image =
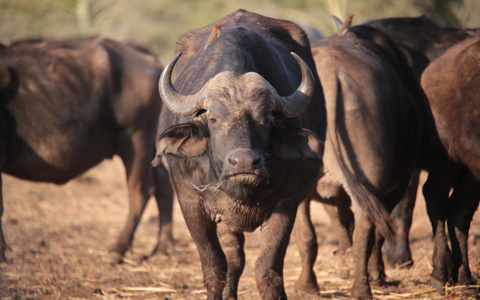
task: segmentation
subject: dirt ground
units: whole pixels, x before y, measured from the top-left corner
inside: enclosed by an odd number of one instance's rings
[[[152,250],[157,238],[158,213],[154,201],[150,202],[137,232],[132,251],[127,254],[126,264],[113,265],[108,262],[108,249],[114,243],[126,217],[128,208],[123,168],[119,159],[115,158],[104,162],[92,170],[62,186],[44,183],[33,183],[3,175],[4,201],[5,209],[3,223],[7,241],[12,250],[7,252],[8,264],[0,265],[0,299],[64,299],[68,300],[87,299],[206,299],[198,254],[184,223],[181,213],[176,204],[174,218],[174,234],[176,246],[169,256],[157,256],[143,262],[141,258]],[[410,270],[386,268],[388,284],[385,288],[373,289],[374,297],[380,299],[470,299],[478,297],[460,288],[449,288],[446,295],[440,295],[430,288],[431,257],[432,251],[431,228],[427,218],[423,199],[419,199],[415,210],[411,236],[414,265]],[[320,204],[314,203],[312,213],[320,245],[315,271],[322,290],[319,296],[298,295],[293,287],[300,271],[300,260],[293,236],[287,254],[284,272],[285,284],[289,299],[348,299],[352,278],[342,279],[338,276],[342,263],[333,253],[336,248],[328,218]],[[239,299],[259,299],[254,278],[254,265],[259,249],[259,231],[246,235],[246,268],[240,282]],[[480,217],[478,211],[471,227],[469,243],[471,268],[475,278],[480,279]],[[347,263],[353,275],[353,260]]]

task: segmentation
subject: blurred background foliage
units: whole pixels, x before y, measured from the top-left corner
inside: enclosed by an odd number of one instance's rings
[[[75,36],[96,35],[124,41],[134,41],[148,47],[164,62],[168,61],[173,55],[175,45],[180,36],[193,29],[207,25],[236,10],[242,8],[268,16],[290,20],[317,30],[326,38],[335,32],[335,26],[330,15],[334,14],[342,19],[352,12],[356,14],[353,24],[358,24],[372,19],[401,16],[414,16],[427,15],[441,25],[457,27],[480,27],[480,0],[294,0],[123,0],[0,0],[0,42],[6,45],[16,40],[28,38],[63,38]]]

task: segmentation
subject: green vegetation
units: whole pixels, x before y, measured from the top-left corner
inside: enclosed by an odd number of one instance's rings
[[[226,0],[0,0],[0,42],[6,44],[19,39],[32,38],[62,38],[74,36],[95,35],[138,42],[149,47],[165,62],[172,57],[176,41],[181,35],[195,28],[204,26],[240,8],[244,8],[268,16],[287,19],[314,27],[327,37],[336,31],[330,14],[334,14],[343,19],[350,13],[355,13],[354,25],[371,19],[398,16],[417,16],[426,14],[442,25],[465,27],[480,27],[478,19],[472,18],[480,12],[480,0],[365,0],[361,1],[347,0],[246,0],[242,1]]]

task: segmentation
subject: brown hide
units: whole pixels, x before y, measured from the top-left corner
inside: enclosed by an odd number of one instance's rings
[[[443,144],[453,159],[467,166],[477,179],[480,179],[480,37],[476,37],[467,40],[453,47],[428,67],[423,74],[421,82],[423,88],[431,106],[437,130]]]
[[[344,190],[363,210],[360,218],[356,217],[353,246],[356,265],[355,281],[352,290],[353,298],[366,299],[371,298],[367,277],[367,262],[373,249],[374,231],[373,223],[386,238],[393,238],[388,221],[389,217],[386,209],[391,210],[405,190],[420,152],[423,126],[421,104],[418,100],[419,90],[412,73],[408,69],[403,57],[395,44],[384,33],[367,26],[351,27],[344,35],[312,43],[312,50],[325,97],[327,113],[327,132],[325,145],[324,164],[326,175],[318,181],[316,199],[326,197],[336,197],[335,201],[342,201],[343,205],[350,205],[340,191]],[[315,292],[316,281],[311,271],[312,254],[306,250],[302,255],[303,269],[296,287],[307,292]],[[306,226],[295,226],[296,237],[309,236],[305,231],[298,235]],[[369,267],[372,276],[380,280],[384,279],[383,268],[376,274]],[[301,223],[306,223],[300,209],[296,219]],[[299,245],[299,249],[308,249],[309,247]],[[298,238],[296,242],[306,240],[306,238]]]
[[[1,171],[23,179],[59,183],[64,183],[99,163],[103,160],[117,154],[122,158],[126,169],[130,208],[125,227],[112,251],[114,260],[119,260],[131,244],[135,229],[148,199],[155,190],[158,206],[166,206],[160,210],[164,215],[161,225],[170,226],[172,193],[166,172],[159,169],[154,170],[149,164],[154,154],[154,139],[161,101],[156,90],[161,68],[155,57],[137,46],[102,38],[79,38],[63,40],[42,40],[20,41],[0,50],[0,84],[6,85],[0,92],[0,153]],[[3,237],[0,241],[1,260],[5,260],[5,244]],[[165,247],[171,242],[171,232],[167,232],[165,242]]]
[[[255,268],[257,285],[261,299],[287,299],[283,283],[283,262],[298,204],[312,193],[321,168],[325,123],[321,89],[306,35],[299,27],[290,22],[266,17],[243,10],[239,10],[213,23],[184,35],[178,43],[176,57],[166,67],[159,85],[160,92],[166,105],[161,113],[156,163],[167,161],[174,187],[187,225],[199,252],[208,299],[236,299],[239,280],[245,265],[244,233],[262,227],[262,244]],[[174,64],[178,75],[174,83],[169,82],[170,72]],[[212,36],[212,30],[221,23],[221,34]]]

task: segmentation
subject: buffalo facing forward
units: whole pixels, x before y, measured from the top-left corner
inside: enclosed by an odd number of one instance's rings
[[[186,223],[199,251],[208,299],[236,299],[238,281],[245,265],[244,233],[262,227],[262,245],[256,265],[256,280],[262,299],[286,298],[283,282],[283,262],[299,201],[309,196],[313,190],[320,171],[325,125],[324,104],[317,75],[305,33],[291,22],[264,17],[244,10],[240,10],[214,23],[187,34],[178,41],[175,58],[166,66],[159,83],[160,93],[167,109],[163,109],[161,114],[155,164],[163,163],[167,165]],[[178,76],[173,86],[170,77],[176,64]]]

